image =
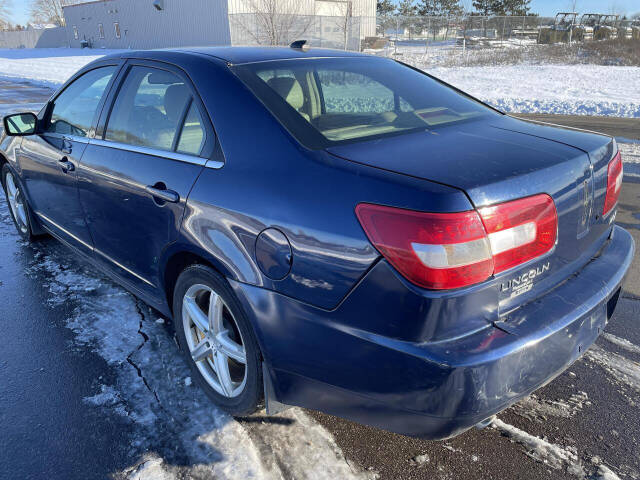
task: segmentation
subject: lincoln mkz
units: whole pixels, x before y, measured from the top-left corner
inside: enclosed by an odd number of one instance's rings
[[[612,316],[635,249],[630,233],[614,224],[624,169],[615,140],[603,135],[526,122],[504,114],[425,73],[392,60],[348,52],[294,47],[290,48],[211,48],[119,53],[99,59],[72,76],[37,115],[28,112],[5,116],[1,150],[2,182],[15,226],[25,240],[49,233],[169,319],[196,382],[214,403],[235,416],[247,415],[265,404],[269,413],[288,405],[308,407],[406,435],[445,439],[480,423],[557,377],[593,343]]]

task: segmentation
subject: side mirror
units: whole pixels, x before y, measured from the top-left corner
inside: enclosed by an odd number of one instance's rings
[[[35,114],[31,113],[19,113],[5,116],[3,120],[5,131],[8,136],[25,136],[35,134],[37,127],[37,118]]]

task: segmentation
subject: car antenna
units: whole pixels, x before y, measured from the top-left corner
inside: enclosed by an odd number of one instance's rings
[[[307,45],[307,40],[296,40],[289,45],[290,48],[305,51],[309,50],[309,45]]]

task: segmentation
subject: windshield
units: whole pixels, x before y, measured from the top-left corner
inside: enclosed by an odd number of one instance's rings
[[[311,149],[327,148],[334,145],[423,130],[432,130],[457,123],[497,114],[494,110],[417,71],[391,60],[372,57],[352,57],[272,61],[247,64],[232,67],[236,74],[299,142]]]

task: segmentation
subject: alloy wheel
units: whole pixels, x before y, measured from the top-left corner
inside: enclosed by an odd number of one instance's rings
[[[6,174],[5,182],[7,197],[10,208],[20,231],[25,234],[28,232],[28,223],[26,210],[21,190],[17,185],[15,180],[13,174],[10,172]]]
[[[185,336],[191,357],[200,372],[209,385],[222,396],[230,398],[236,397],[243,392],[247,379],[247,362],[245,344],[235,319],[220,295],[207,285],[197,284],[190,287],[184,295],[182,305],[182,320]]]

